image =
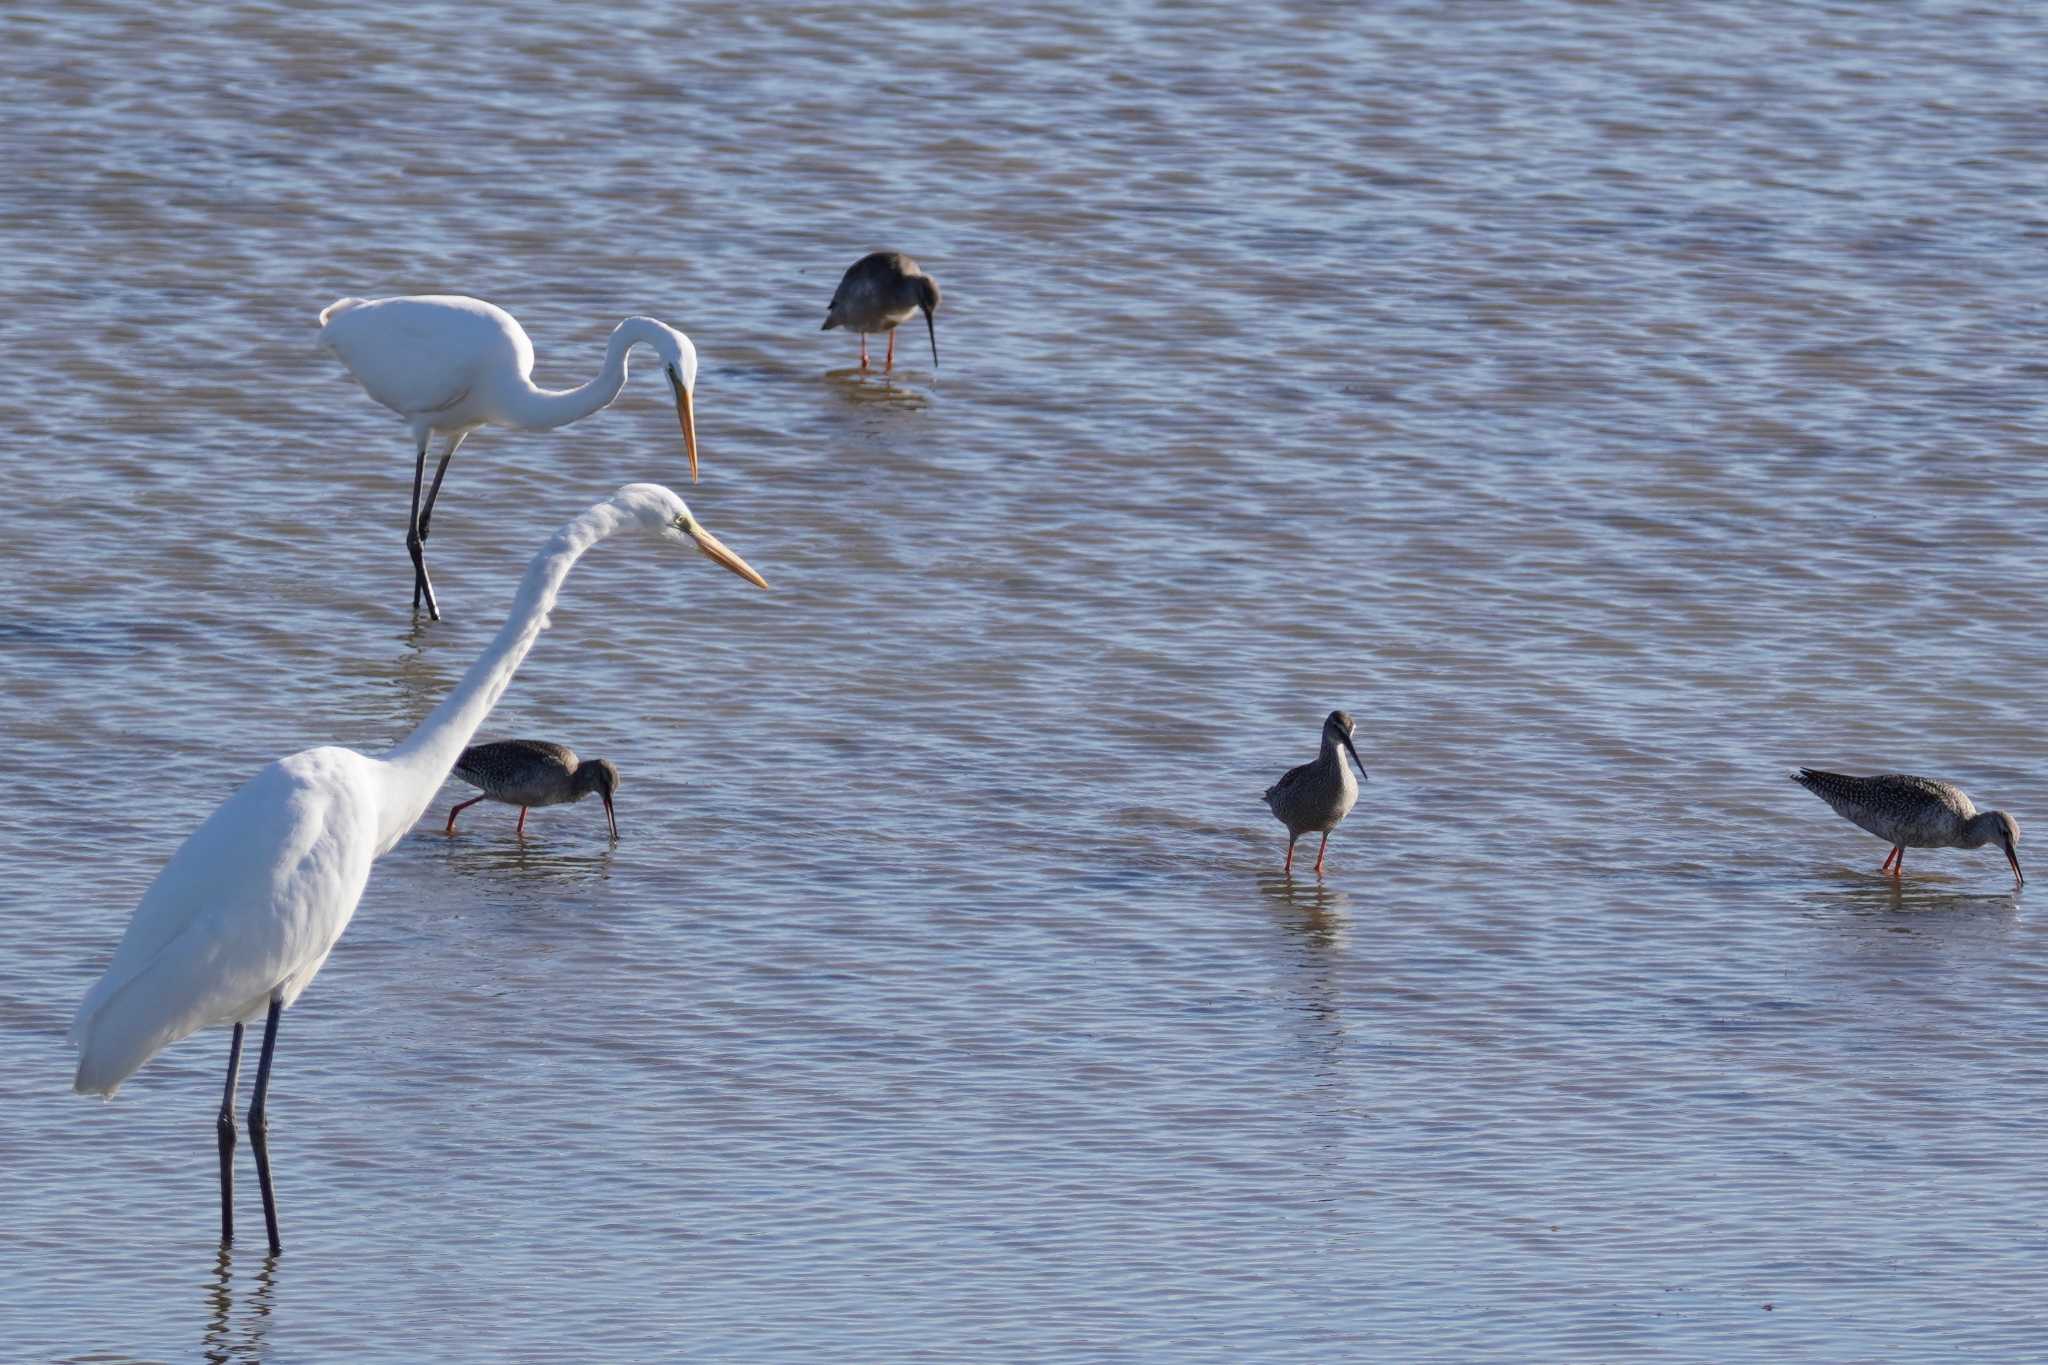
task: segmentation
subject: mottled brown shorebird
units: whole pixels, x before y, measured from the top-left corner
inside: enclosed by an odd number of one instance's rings
[[[2016,851],[2020,831],[2014,818],[2000,810],[1978,812],[1969,796],[1952,784],[1905,774],[1854,776],[1804,768],[1789,773],[1790,778],[1826,801],[1838,814],[1893,845],[1880,870],[1901,878],[1905,847],[1976,849],[1995,842],[2003,849],[2019,886],[2025,883]]]
[[[894,329],[921,309],[927,323],[935,369],[938,363],[933,315],[940,303],[940,288],[911,258],[898,252],[874,251],[847,269],[832,299],[821,331],[840,327],[861,332],[860,365],[867,369],[866,334],[879,331],[889,335],[885,369],[893,369]]]
[[[520,738],[466,747],[454,767],[454,775],[485,793],[456,805],[450,811],[445,831],[453,834],[458,813],[486,798],[522,807],[516,831],[522,835],[527,811],[531,807],[573,803],[595,790],[602,798],[612,841],[619,839],[612,798],[621,781],[618,768],[609,759],[580,760],[566,745]]]
[[[1346,712],[1332,711],[1323,724],[1319,757],[1292,769],[1265,792],[1263,798],[1277,819],[1289,828],[1290,838],[1283,873],[1289,873],[1296,842],[1306,832],[1319,831],[1323,834],[1314,870],[1321,874],[1329,834],[1342,821],[1356,802],[1359,787],[1343,757],[1347,751],[1358,766],[1360,779],[1367,776],[1350,738],[1356,729],[1353,720]]]

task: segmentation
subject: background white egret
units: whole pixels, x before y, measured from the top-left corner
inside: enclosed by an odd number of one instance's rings
[[[235,792],[187,838],[147,889],[105,974],[86,994],[71,1028],[72,1041],[82,1050],[73,1088],[107,1096],[161,1048],[205,1026],[233,1024],[227,1083],[218,1123],[223,1241],[232,1240],[233,1104],[245,1020],[266,1013],[266,1030],[248,1118],[271,1248],[281,1249],[267,1152],[266,1095],[280,1015],[309,984],[349,922],[375,859],[396,845],[418,820],[535,641],[568,571],[587,549],[620,530],[636,527],[694,546],[723,566],[763,588],[761,576],[696,522],[683,500],[663,486],[630,484],[562,526],[531,561],[508,621],[454,689],[409,737],[379,758],[332,746],[306,750],[270,764]]]
[[[538,388],[531,379],[534,357],[531,341],[517,320],[496,305],[466,296],[428,296],[338,300],[320,312],[320,344],[334,353],[373,399],[407,419],[416,445],[416,472],[406,542],[415,567],[414,610],[424,601],[433,620],[440,615],[423,557],[432,514],[450,460],[469,432],[487,424],[546,431],[572,423],[611,404],[626,383],[628,351],[647,344],[658,354],[674,394],[693,483],[699,470],[692,401],[698,356],[688,336],[649,317],[627,317],[612,330],[600,374],[577,388],[559,391]],[[449,441],[422,504],[424,467],[432,434],[439,432]]]

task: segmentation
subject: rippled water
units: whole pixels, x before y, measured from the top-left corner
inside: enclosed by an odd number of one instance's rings
[[[944,7],[426,6],[387,13],[86,5],[0,16],[9,192],[0,198],[0,537],[0,707],[16,800],[0,839],[0,1355],[8,1359],[632,1360],[2018,1359],[2043,1350],[2046,943],[1994,853],[1915,853],[1900,889],[1875,875],[1884,850],[1782,778],[1789,763],[1941,774],[2038,828],[2048,809],[2038,717],[2048,530],[2039,296],[2048,22],[2030,5],[2025,4],[1044,5],[973,18]],[[198,819],[267,758],[322,741],[382,748],[415,725],[497,628],[525,559],[559,522],[625,480],[686,478],[664,386],[644,368],[612,410],[556,434],[478,433],[455,461],[431,549],[447,621],[410,621],[405,433],[313,345],[315,312],[337,296],[445,290],[488,296],[524,320],[548,383],[580,382],[622,314],[663,316],[699,345],[700,518],[773,581],[773,594],[629,539],[592,554],[485,734],[559,738],[624,769],[615,850],[594,804],[437,829],[456,787],[378,868],[349,934],[282,1032],[271,1116],[287,1252],[215,1246],[216,1033],[171,1048],[105,1106],[71,1096],[64,1027],[150,877]],[[910,251],[945,285],[937,375],[912,335],[894,379],[852,370],[853,339],[815,330],[841,268],[882,244]],[[1278,875],[1284,837],[1256,799],[1338,705],[1356,712],[1371,781],[1320,878]]]

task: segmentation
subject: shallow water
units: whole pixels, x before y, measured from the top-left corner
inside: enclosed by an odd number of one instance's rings
[[[89,5],[0,17],[11,190],[0,202],[0,537],[0,709],[17,798],[0,840],[1,1345],[5,1359],[1453,1360],[2022,1358],[2043,1342],[2044,933],[1994,853],[1915,852],[1899,888],[1875,875],[1885,849],[1783,779],[1788,764],[1931,772],[2030,822],[2048,809],[2037,701],[2048,519],[2038,287],[2048,21],[2021,5],[1532,4],[1033,7],[973,20],[941,7],[518,7],[488,26],[453,5],[376,15]],[[377,869],[351,930],[282,1031],[271,1118],[287,1253],[217,1249],[212,1123],[226,1041],[209,1033],[169,1049],[104,1106],[71,1096],[64,1028],[151,875],[211,806],[268,758],[319,742],[383,748],[420,720],[499,625],[525,560],[555,525],[625,480],[686,478],[665,387],[644,366],[612,410],[555,434],[479,432],[455,460],[430,552],[447,620],[417,629],[407,610],[407,436],[313,342],[314,314],[337,296],[446,290],[493,298],[533,333],[543,382],[580,382],[618,316],[650,312],[697,341],[701,519],[775,584],[763,595],[692,557],[621,539],[588,557],[485,734],[558,738],[624,769],[615,849],[595,804],[439,826],[457,786]],[[944,284],[939,372],[909,332],[894,377],[856,371],[852,338],[815,330],[840,269],[882,244],[909,250]],[[1257,799],[1339,705],[1355,712],[1371,781],[1318,877],[1278,875],[1284,839]]]

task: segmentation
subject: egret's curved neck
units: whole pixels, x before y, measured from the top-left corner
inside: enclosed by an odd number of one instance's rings
[[[530,562],[506,624],[453,690],[408,737],[382,756],[388,778],[379,818],[381,849],[390,847],[409,830],[428,806],[456,761],[494,707],[542,630],[564,580],[583,552],[628,524],[625,512],[609,503],[591,509],[559,530]]]
[[[646,317],[631,317],[620,322],[610,335],[601,372],[582,386],[566,390],[547,390],[534,385],[529,376],[519,376],[516,387],[499,395],[500,418],[509,425],[528,430],[548,430],[572,423],[610,405],[622,390],[628,378],[628,352],[637,344],[657,346],[673,332],[664,324]]]

